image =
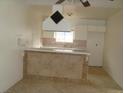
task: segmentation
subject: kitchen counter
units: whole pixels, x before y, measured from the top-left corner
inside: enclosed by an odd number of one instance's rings
[[[77,54],[90,55],[90,54],[86,49],[82,49],[68,48],[61,48],[51,47],[47,48],[49,47],[45,47],[41,48],[29,48],[24,50],[27,51],[32,51],[43,52],[47,52],[58,53],[62,53],[73,54]]]
[[[77,79],[81,79],[85,80],[87,79],[88,69],[88,62],[90,53],[88,51],[80,49],[64,48],[29,48],[25,50],[24,63],[24,76],[30,75],[33,76],[38,76],[55,77],[60,78]]]

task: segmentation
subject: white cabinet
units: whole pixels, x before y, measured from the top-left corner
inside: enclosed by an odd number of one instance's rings
[[[89,58],[89,64],[87,65],[92,66],[103,66],[103,55],[104,41],[104,32],[88,32],[87,46],[88,52],[89,50],[91,54]]]
[[[88,25],[87,27],[87,31],[98,32],[105,32],[106,30],[106,29],[105,25]]]
[[[105,32],[106,31],[106,27],[104,26],[97,26],[97,31],[101,32]]]
[[[74,30],[75,34],[75,38],[73,39],[78,40],[87,40],[87,33],[90,32],[102,32],[102,33],[106,31],[106,26],[104,25],[93,24],[95,25],[91,24],[93,25],[90,24],[86,25],[82,24],[84,25],[75,26],[73,30]]]
[[[74,33],[75,31],[75,34],[74,39],[77,40],[87,40],[87,25],[81,25],[83,26],[78,26],[76,27]]]

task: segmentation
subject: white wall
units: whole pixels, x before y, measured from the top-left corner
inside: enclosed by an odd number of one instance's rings
[[[2,93],[12,86],[13,85],[23,77],[22,69],[23,65],[22,52],[17,44],[18,35],[20,35],[26,33],[26,25],[25,21],[26,15],[26,8],[24,2],[26,0],[0,0],[0,93]]]
[[[123,45],[122,47],[123,41],[122,43],[123,35],[122,37],[123,33],[122,24],[123,20],[122,11],[121,11],[117,13],[108,19],[107,26],[107,32],[105,34],[105,44],[104,59],[104,68],[111,76],[122,88],[123,80],[123,58],[122,60],[123,56],[122,58],[123,54]]]
[[[30,30],[32,33],[32,41],[33,47],[40,47],[40,43],[41,45],[40,40],[41,34],[42,28],[41,30],[42,26],[42,22],[43,18],[42,19],[42,14],[47,13],[44,11],[46,7],[42,8],[37,7],[39,8],[36,7],[38,6],[34,7],[30,6],[29,10],[28,11],[28,26]]]

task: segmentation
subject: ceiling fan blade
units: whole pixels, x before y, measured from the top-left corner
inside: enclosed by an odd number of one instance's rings
[[[66,0],[59,0],[55,3],[58,4],[60,4],[64,2]]]
[[[80,2],[84,5],[82,6],[87,7],[91,6],[88,0],[82,1],[84,0],[80,0]]]

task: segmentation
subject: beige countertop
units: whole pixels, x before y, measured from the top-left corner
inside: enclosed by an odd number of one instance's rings
[[[90,51],[89,53],[86,49],[82,49],[68,48],[63,48],[49,47],[43,47],[41,48],[28,48],[24,50],[27,51],[32,51],[36,52],[34,51],[41,52],[47,52],[58,53],[62,53],[73,54],[77,54],[90,55]]]

